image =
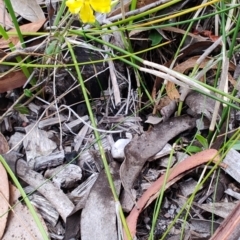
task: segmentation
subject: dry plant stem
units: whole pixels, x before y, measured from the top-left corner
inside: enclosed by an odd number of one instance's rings
[[[109,60],[107,60],[109,66],[110,76],[112,84],[113,91],[115,102],[116,105],[118,106],[121,102],[120,92],[115,72],[115,68],[112,60],[109,57]],[[109,42],[109,36],[105,35],[102,36],[103,41],[108,42]],[[104,50],[105,48],[106,52],[110,52],[112,50],[106,45],[104,45]]]
[[[181,86],[186,87],[190,86],[200,90],[206,93],[210,94],[212,92],[210,91],[196,82],[193,81],[188,77],[173,70],[161,65],[151,62],[144,60],[143,63],[144,64],[155,68],[159,70],[167,73],[168,74],[164,74],[159,72],[159,71],[153,70],[155,74],[159,73],[158,75],[155,76],[159,76],[160,73],[161,74],[163,74],[163,75],[159,77],[165,78],[167,79],[169,73],[170,76],[178,79],[182,81]],[[144,70],[145,72],[145,68],[141,68],[140,66],[139,70]],[[148,69],[148,72],[151,73],[151,70]],[[168,80],[171,81],[170,77]]]
[[[126,101],[126,106],[125,113],[127,116],[127,114],[129,110],[129,105],[131,94],[131,79],[129,70],[127,67],[128,82],[128,93]]]
[[[147,5],[141,8],[125,13],[125,18],[127,17],[136,15],[146,11],[152,8],[156,7],[160,5],[171,1],[172,0],[159,0],[161,1],[157,1],[153,3]],[[113,22],[123,18],[122,14],[122,13],[115,16],[108,18],[108,21]],[[121,1],[122,3],[122,0]]]
[[[75,117],[81,121],[91,129],[93,130],[97,130],[96,131],[108,134],[118,133],[122,132],[122,130],[118,130],[114,131],[113,129],[113,131],[109,130],[99,129],[94,127],[89,124],[74,111],[68,106],[64,105],[60,105],[62,106],[59,108],[64,108],[69,110],[69,112],[71,112]]]
[[[163,73],[159,71],[151,69],[140,67],[139,70],[141,70],[141,71],[149,73],[161,78],[164,78],[166,82],[169,81],[174,83],[178,85],[183,87],[187,88],[189,87],[185,84],[181,82],[175,78],[171,76],[168,74]]]
[[[71,213],[74,208],[74,205],[69,199],[62,191],[62,190],[54,186],[50,181],[46,179],[40,174],[30,169],[27,165],[26,161],[20,159],[17,163],[17,173],[20,178],[31,186],[43,195],[55,208],[58,211],[62,218],[65,223],[66,221],[67,216]]]
[[[115,102],[115,105],[118,106],[121,104],[121,100],[119,87],[117,81],[117,80],[116,76],[115,71],[116,73],[114,65],[112,60],[110,60],[108,61],[109,67],[111,80],[113,89],[113,93]]]
[[[223,56],[222,65],[222,72],[220,81],[219,86],[219,90],[223,90],[224,92],[225,87],[228,82],[228,76],[229,60],[226,56],[225,54],[225,50],[223,50],[224,58]],[[219,110],[220,104],[220,102],[218,101],[216,101],[214,109],[211,123],[209,129],[210,131],[214,131],[216,123]],[[219,97],[221,97],[220,95]]]
[[[62,126],[61,122],[60,117],[58,106],[57,96],[56,91],[56,72],[57,68],[55,67],[54,66],[53,73],[53,94],[55,105],[56,110],[58,119],[59,119],[59,123],[60,137],[59,146],[60,144],[60,150],[63,150],[62,143],[62,135],[63,137],[62,130]],[[55,64],[57,64],[57,59],[58,55],[56,53],[55,58]]]
[[[208,55],[209,57],[209,55],[222,41],[222,37],[220,37],[208,48],[207,48],[201,56],[196,62],[197,65],[200,65],[204,60]]]
[[[205,73],[215,65],[216,65],[216,60],[215,62],[212,60],[210,60],[208,64],[206,65],[208,66],[203,67],[205,68],[201,70],[194,78],[194,79],[198,80],[205,75]],[[185,99],[190,92],[192,90],[188,88],[184,88],[181,92],[180,98],[180,102],[184,102]]]
[[[217,41],[213,43],[210,47],[205,50],[204,52],[196,62],[196,67],[198,67],[205,59],[220,43],[222,38],[220,37]],[[182,93],[180,98],[180,102],[181,101],[183,102],[190,91],[188,90],[190,89],[185,89]],[[198,77],[195,79],[200,79],[201,76],[199,74]]]
[[[169,175],[167,179],[168,182],[186,171],[187,171],[208,162],[209,161],[214,160],[214,162],[218,162],[220,159],[217,150],[213,149],[208,149],[187,158],[183,161],[174,166],[169,172]],[[131,235],[134,237],[136,233],[137,220],[139,215],[141,212],[145,207],[145,206],[149,204],[149,198],[151,202],[152,201],[154,200],[153,195],[156,199],[156,193],[160,191],[163,186],[165,175],[163,175],[158,179],[148,188],[137,202],[138,210],[135,206],[132,210],[130,214],[127,218],[127,221]],[[125,240],[127,240],[126,238],[125,236]]]
[[[232,19],[233,19],[234,8],[230,10],[227,16],[228,16],[227,19],[225,29],[226,32],[228,32],[230,28]],[[231,3],[231,5],[235,5],[236,4],[236,0],[232,0]]]

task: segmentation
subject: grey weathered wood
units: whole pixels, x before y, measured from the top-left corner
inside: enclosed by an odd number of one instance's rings
[[[66,220],[67,216],[71,213],[74,208],[74,205],[70,200],[63,192],[63,191],[55,186],[54,186],[52,182],[46,179],[40,174],[30,169],[25,161],[21,159],[20,158],[17,162],[17,169],[18,177],[21,177],[20,178],[31,186],[44,196],[52,205],[58,212],[61,216],[64,222],[66,222]]]
[[[64,152],[65,151],[57,151],[59,152],[55,152],[47,156],[41,156],[29,161],[29,166],[36,171],[44,170],[45,169],[55,167],[60,165],[63,164],[65,155]]]
[[[32,204],[37,208],[39,212],[42,216],[44,220],[45,220],[54,227],[57,223],[59,217],[59,213],[56,210],[44,197],[37,194],[33,194],[29,196],[29,198]]]
[[[57,124],[59,124],[59,122],[63,122],[67,120],[67,117],[62,115],[59,116],[61,117],[53,117],[46,119],[40,121],[38,125],[39,128],[41,129],[45,127],[51,126]]]
[[[68,196],[72,202],[73,201],[75,204],[79,204],[81,201],[84,206],[90,191],[97,178],[99,174],[97,173],[93,173],[87,180],[82,183],[71,192]]]
[[[54,185],[58,187],[59,188],[72,188],[76,186],[80,181],[82,177],[82,171],[80,167],[76,165],[72,164],[68,164],[66,165],[62,165],[56,168],[47,170],[45,173],[45,178],[51,178]]]
[[[240,163],[239,158],[240,160],[240,155],[236,150],[232,149],[230,149],[230,150],[227,154],[223,161],[226,165],[225,169],[224,167],[225,172],[229,174],[232,177],[238,182],[240,183],[240,173],[239,171],[240,167]]]

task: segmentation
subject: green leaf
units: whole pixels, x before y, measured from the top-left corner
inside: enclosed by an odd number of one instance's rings
[[[28,89],[24,89],[24,95],[30,98],[31,97],[33,96],[33,93]]]
[[[51,42],[50,43],[47,47],[45,51],[46,54],[49,55],[50,55],[56,52],[58,41],[56,40],[54,40]]]
[[[233,141],[228,141],[226,145],[226,149],[227,148],[231,147],[236,150],[240,150],[240,140],[237,140],[233,146],[232,147]]]
[[[14,109],[22,114],[29,114],[30,112],[28,108],[20,104],[16,104],[14,108]]]
[[[196,134],[195,138],[196,136],[196,138],[199,142],[204,148],[205,149],[209,148],[208,147],[208,143],[207,139],[202,136],[203,135],[197,134]]]
[[[162,37],[160,33],[159,35],[159,32],[155,30],[152,30],[150,33],[149,38],[152,42],[151,46],[154,46],[158,44],[162,41]]]
[[[188,146],[186,149],[186,151],[190,153],[195,153],[203,151],[201,150],[203,149],[197,146]]]

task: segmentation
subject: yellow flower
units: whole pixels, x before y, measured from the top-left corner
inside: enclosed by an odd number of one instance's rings
[[[103,13],[107,13],[110,12],[111,8],[111,0],[67,0],[66,3],[66,5],[71,13],[75,14],[79,13],[80,19],[81,19],[83,23],[94,23],[95,21],[95,17],[93,13],[93,10],[97,12]]]

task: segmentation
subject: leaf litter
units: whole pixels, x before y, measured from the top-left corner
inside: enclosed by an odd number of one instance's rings
[[[87,43],[82,39],[74,39],[68,36],[66,40],[75,45],[73,50],[79,63],[90,62],[84,66],[79,65],[89,94],[92,98],[91,105],[100,136],[120,202],[113,198],[107,179],[101,158],[100,150],[93,132],[94,128],[90,122],[83,94],[76,81],[77,75],[73,68],[68,68],[65,64],[73,63],[63,44],[62,52],[55,56],[56,40],[47,39],[43,44],[33,39],[33,44],[28,44],[26,49],[20,49],[18,36],[12,36],[7,40],[2,38],[0,42],[2,63],[6,60],[14,62],[15,56],[29,56],[40,64],[44,59],[48,64],[63,65],[49,70],[35,69],[34,75],[41,90],[38,94],[33,87],[29,93],[31,98],[26,101],[22,86],[31,88],[31,79],[27,79],[21,70],[8,68],[1,65],[0,96],[1,131],[11,148],[4,151],[4,157],[17,177],[27,185],[25,191],[38,212],[43,218],[43,224],[51,239],[118,239],[121,234],[125,236],[120,222],[119,207],[123,207],[131,235],[139,240],[148,238],[155,201],[163,189],[164,195],[154,234],[156,238],[161,238],[169,225],[173,224],[172,229],[165,239],[178,238],[184,225],[173,222],[176,216],[183,222],[184,215],[178,215],[191,194],[195,195],[187,222],[190,227],[183,230],[186,239],[202,238],[209,239],[211,235],[211,225],[218,227],[227,237],[231,232],[227,223],[221,224],[222,220],[230,216],[236,220],[234,231],[238,228],[239,220],[233,212],[238,210],[238,203],[230,200],[233,196],[238,199],[238,188],[230,188],[230,182],[239,182],[237,157],[239,153],[231,148],[220,165],[218,149],[213,149],[206,139],[211,120],[216,113],[215,106],[216,101],[195,91],[195,85],[170,81],[158,76],[150,69],[143,74],[148,91],[152,93],[155,104],[150,105],[144,93],[141,99],[136,91],[135,75],[133,70],[117,60],[107,60],[104,64],[104,51],[110,50],[95,43]],[[170,69],[183,75],[175,75],[177,81],[179,76],[189,76],[197,69],[193,77],[212,86],[218,63],[217,57],[223,47],[221,43],[212,48],[213,43],[222,39],[214,34],[205,25],[202,29],[198,28],[188,33],[180,27],[164,27],[156,30],[158,37],[169,40],[167,46],[150,51],[143,57],[149,62],[155,62],[166,66],[166,76],[172,75]],[[45,14],[49,16],[50,24],[54,23],[54,14],[59,9],[55,1],[47,5],[47,13],[38,6],[47,4],[41,1],[15,1],[14,9],[27,9],[19,13],[25,20],[21,22],[20,29],[26,36],[29,32],[48,31],[45,25]],[[16,230],[13,211],[7,214],[9,205],[5,205],[0,232],[6,233],[3,239],[8,239]],[[129,33],[134,49],[149,47],[151,43],[147,30],[135,30]],[[215,178],[201,185],[197,193],[194,190],[205,174],[214,169],[213,165],[203,166],[213,160],[222,169],[219,175],[222,181],[217,182]],[[124,6],[126,17],[131,16],[132,12],[128,11],[129,1],[125,1],[123,6],[118,5],[108,16],[109,21],[121,18],[120,14]],[[229,82],[230,88],[234,88],[238,76],[233,59],[225,73]],[[187,40],[177,59],[173,59],[179,37],[187,33]],[[145,11],[154,7],[155,1],[142,1],[137,4],[138,11]],[[167,9],[172,13],[188,6],[189,0]],[[27,208],[16,198],[16,217],[23,209],[29,214]],[[24,227],[30,235],[26,235],[26,239],[31,239],[31,232],[39,232],[32,229],[31,219],[27,216],[29,222]],[[236,130],[240,122],[232,110],[233,119],[230,130]],[[123,47],[123,41],[120,34],[114,34],[112,41]],[[13,43],[18,49],[9,55],[8,48],[9,41]],[[179,104],[179,100],[183,102],[183,112],[178,117],[176,112]],[[166,96],[161,96],[161,86],[166,86]],[[185,153],[190,149],[199,149],[197,154]],[[221,121],[222,107],[217,113],[217,121]],[[224,185],[228,183],[229,187],[225,192],[223,187],[215,187]],[[8,180],[2,189],[7,190]],[[205,145],[198,140],[204,138]],[[5,232],[6,218],[8,218],[7,228]],[[104,41],[111,41],[105,35]],[[5,199],[0,199],[2,207]],[[209,220],[214,213],[214,221]],[[194,139],[196,132],[200,137]],[[165,14],[163,9],[158,14]],[[10,190],[10,197],[15,196]],[[24,231],[21,225],[20,234]],[[153,80],[154,84],[150,83],[149,79]],[[1,148],[5,147],[4,141]]]

